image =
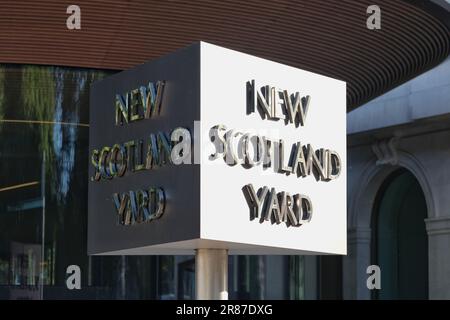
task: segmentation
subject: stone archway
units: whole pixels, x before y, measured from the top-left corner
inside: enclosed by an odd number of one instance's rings
[[[372,216],[377,194],[383,183],[389,175],[400,168],[404,168],[411,172],[418,181],[426,199],[428,219],[436,217],[435,207],[435,203],[425,171],[419,160],[411,154],[401,151],[396,151],[395,161],[388,164],[377,165],[377,160],[375,157],[369,161],[361,172],[357,186],[353,189],[357,191],[349,196],[348,219],[348,246],[347,255],[344,259],[343,264],[344,299],[371,299],[371,292],[367,288],[366,283],[367,277],[366,268],[372,264],[371,253],[371,226]]]
[[[379,265],[381,272],[381,290],[372,290],[372,297],[376,299],[388,300],[393,299],[428,299],[428,240],[425,222],[427,218],[427,212],[425,196],[417,180],[411,172],[403,168],[392,173],[385,181],[377,194],[376,202],[373,209],[371,250],[372,264]]]

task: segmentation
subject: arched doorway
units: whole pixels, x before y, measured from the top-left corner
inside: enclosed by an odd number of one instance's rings
[[[379,191],[376,198],[372,223],[373,237],[373,253],[372,260],[381,268],[381,290],[374,290],[374,298],[381,299],[428,299],[428,245],[424,219],[427,217],[427,207],[424,194],[419,183],[412,173],[404,169],[399,169],[392,173],[385,181]]]

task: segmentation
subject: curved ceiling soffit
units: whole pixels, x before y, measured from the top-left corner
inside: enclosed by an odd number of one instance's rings
[[[106,3],[100,0],[80,0],[76,2],[81,8],[82,30],[67,30],[66,25],[68,2],[52,0],[37,1],[29,0],[4,0],[0,4],[0,61],[4,63],[37,64],[121,70],[140,64],[200,40],[205,41],[346,81],[347,85],[347,107],[349,111],[439,64],[450,54],[450,17],[445,11],[423,1],[376,0],[381,9],[381,30],[370,30],[366,29],[367,7],[374,3],[364,0],[349,0],[305,1],[281,0],[265,2],[254,0],[241,1],[237,0],[221,1],[205,0],[191,1],[173,0],[167,1],[145,0],[111,0]]]

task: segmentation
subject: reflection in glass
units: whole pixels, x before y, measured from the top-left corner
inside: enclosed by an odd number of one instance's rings
[[[194,299],[195,265],[193,256],[87,256],[87,189],[88,181],[89,89],[92,83],[113,72],[53,67],[2,65],[0,72],[0,299]],[[230,258],[230,298],[303,298],[302,260],[298,259],[291,263],[288,257],[238,256]],[[81,272],[81,290],[68,290],[66,284],[66,268],[71,265],[79,265]]]

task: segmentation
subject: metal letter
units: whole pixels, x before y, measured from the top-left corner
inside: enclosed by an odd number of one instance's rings
[[[118,144],[115,144],[112,148],[111,150],[110,163],[109,165],[111,174],[115,176],[122,177],[125,173],[127,166],[127,162],[126,149],[122,146]],[[120,155],[120,166],[118,169],[117,161],[118,163],[117,156],[119,153]]]
[[[305,174],[309,176],[312,172],[316,180],[327,180],[327,175],[326,171],[327,169],[327,162],[321,153],[323,153],[323,149],[317,150],[317,155],[313,148],[309,143],[307,146],[306,164],[305,169],[306,169]]]
[[[127,151],[127,154],[128,162],[127,166],[131,172],[134,172],[134,166],[135,156],[134,151],[135,141],[132,140],[132,141],[125,142],[124,145]]]
[[[288,90],[284,90],[284,97],[287,114],[286,118],[289,122],[294,123],[297,128],[300,125],[304,127],[307,114],[309,108],[310,96],[307,96],[300,98],[300,94],[297,92],[289,96]]]
[[[158,132],[157,137],[158,150],[159,158],[158,158],[160,166],[173,163],[171,161],[171,153],[172,149],[170,140],[164,132]]]
[[[251,113],[255,112],[257,101],[257,97],[255,87],[255,80],[250,80],[252,81],[247,81],[246,85],[247,99],[247,115],[251,114]]]
[[[263,143],[265,147],[265,149],[263,155],[263,167],[265,168],[269,168],[272,164],[272,158],[274,158],[274,152],[272,146],[273,144],[271,140],[266,138],[267,137],[262,137]]]
[[[235,146],[234,139],[235,138],[240,135],[244,135],[240,132],[236,132],[233,130],[229,130],[225,135],[226,142],[227,148],[226,146],[226,151],[224,159],[226,163],[230,166],[233,166],[237,164],[241,164],[243,161],[240,157],[239,159],[239,155],[236,151],[236,148],[238,148],[238,145]]]
[[[95,172],[93,177],[91,177],[91,181],[99,181],[101,178],[99,159],[99,150],[95,149],[93,150],[92,151],[91,158],[91,162],[95,169]]]
[[[280,210],[280,219],[282,222],[286,222],[288,226],[296,226],[298,225],[298,221],[293,210],[293,205],[292,196],[287,192],[281,192],[277,195],[279,196]]]
[[[273,92],[272,91],[273,97],[273,101],[272,110],[273,116],[272,114],[273,120],[278,120],[281,118],[280,111],[282,111],[285,104],[284,99],[283,90],[275,88],[272,88]]]
[[[163,214],[165,209],[166,199],[164,190],[161,188],[150,188],[149,193],[150,218],[150,220],[152,220],[160,218]]]
[[[281,218],[281,214],[277,196],[275,189],[276,188],[271,188],[271,191],[269,195],[269,199],[265,207],[265,209],[264,220],[269,221],[273,221],[279,224],[281,223],[280,216]]]
[[[292,173],[296,173],[299,178],[301,176],[304,177],[307,175],[307,166],[306,161],[304,155],[304,151],[302,146],[300,142],[297,142],[296,146],[295,147],[295,155],[293,159],[292,169]]]
[[[340,174],[341,170],[341,159],[338,153],[334,151],[330,150],[328,150],[328,177],[327,175],[328,180],[333,180],[338,178]]]
[[[266,197],[268,191],[268,187],[264,186],[265,187],[258,189],[258,194],[256,193],[252,184],[248,184],[243,187],[243,189],[244,195],[246,199],[250,209],[250,220],[260,217],[261,211],[263,207],[264,201]]]
[[[121,198],[120,193],[114,193],[113,196],[113,202],[115,206],[117,213],[117,224],[124,224],[125,222],[125,214],[127,210],[129,203],[129,198],[128,194],[124,193]]]
[[[144,142],[141,140],[137,140],[137,142],[134,149],[135,149],[134,162],[134,171],[138,171],[146,169],[145,168],[143,153],[143,146]]]
[[[240,140],[240,144],[239,149],[242,154],[239,154],[240,157],[244,159],[245,166],[252,167],[258,165],[264,160],[264,156],[266,151],[264,142],[261,137],[256,135],[252,136],[249,134],[245,134]],[[250,145],[252,145],[253,151],[253,157],[250,153]]]
[[[147,148],[146,165],[146,169],[152,169],[153,167],[158,165],[159,161],[159,157],[158,153],[156,137],[155,134],[150,134]]]
[[[162,99],[163,94],[165,85],[165,81],[159,81],[155,84],[150,81],[147,87],[143,86],[140,88],[141,94],[142,104],[144,107],[144,116],[146,119],[150,118],[156,114],[159,114],[161,109]]]
[[[220,156],[224,157],[224,156],[226,152],[226,142],[224,138],[224,135],[220,134],[220,132],[225,132],[226,130],[226,126],[222,125],[217,125],[212,127],[209,131],[209,135],[210,141],[214,144],[215,148],[215,153],[210,155],[209,156],[209,160],[214,160],[218,158]]]
[[[315,170],[315,176],[318,181],[319,179],[326,182],[328,175],[328,163],[327,152],[324,148],[320,148],[322,149],[316,150],[313,154],[313,162]]]
[[[124,98],[121,94],[116,94],[115,105],[116,121],[115,125],[123,125],[123,118],[127,124],[129,121],[129,94],[127,93]]]
[[[129,191],[130,201],[131,216],[131,220],[128,220],[130,224],[134,224],[138,222],[138,209],[137,204],[136,195],[134,191]]]
[[[130,96],[130,121],[135,121],[143,118],[139,111],[140,107],[144,108],[143,107],[142,101],[139,89],[135,89],[131,91]]]
[[[108,147],[103,147],[100,154],[99,161],[99,168],[103,179],[109,179],[114,178],[108,170],[108,166],[109,167],[107,164],[108,156],[110,153],[110,148]]]
[[[149,199],[147,191],[143,190],[139,190],[135,192],[137,193],[136,194],[138,206],[138,222],[145,222],[150,220],[150,213],[148,209]]]
[[[312,203],[309,197],[308,197],[304,195],[303,195],[298,194],[294,195],[294,211],[299,225],[310,222],[310,221],[312,217],[313,210]]]
[[[256,90],[257,94],[257,98],[260,115],[261,115],[262,119],[266,118],[271,119],[272,117],[273,97],[271,89],[269,85],[265,86],[264,94],[253,86],[253,90]]]
[[[287,161],[285,161],[284,152],[284,142],[281,138],[278,143],[278,155],[277,160],[278,158],[278,163],[276,163],[275,170],[280,173],[284,173],[288,176],[292,171],[292,166],[289,166],[289,158],[286,166],[283,164]],[[291,155],[290,159],[292,157],[292,153],[291,151]],[[295,149],[293,150],[295,153]]]

